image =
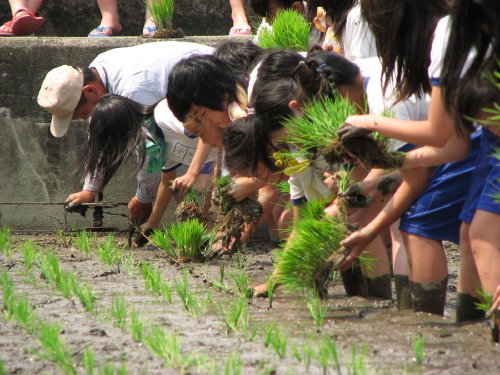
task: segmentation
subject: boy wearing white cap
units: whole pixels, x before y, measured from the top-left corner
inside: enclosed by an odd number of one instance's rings
[[[193,54],[213,53],[213,48],[200,44],[169,41],[165,42],[147,43],[131,47],[113,49],[98,55],[88,67],[79,69],[66,65],[53,69],[46,75],[38,96],[38,104],[53,115],[50,130],[53,136],[60,137],[65,135],[72,119],[88,119],[95,105],[105,93],[111,93],[127,97],[145,105],[152,105],[165,98],[169,72],[178,61]],[[142,223],[149,217],[160,179],[160,174],[147,174],[147,160],[137,175],[138,187],[135,195],[130,201],[128,207],[131,220],[137,225]],[[103,187],[97,171],[93,176],[87,175],[82,191],[70,194],[66,200],[70,206],[91,202]]]

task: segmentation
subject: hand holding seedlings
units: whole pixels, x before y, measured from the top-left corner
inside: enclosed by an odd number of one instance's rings
[[[375,235],[366,227],[365,227],[350,234],[347,238],[340,242],[340,245],[349,250],[349,254],[345,258],[342,263],[338,265],[339,270],[343,271],[348,269],[351,265],[354,260],[365,250],[367,245],[374,239]]]
[[[339,129],[338,134],[342,141],[344,141],[355,138],[360,137],[364,137],[370,134],[373,131],[360,127],[351,125],[347,123]]]

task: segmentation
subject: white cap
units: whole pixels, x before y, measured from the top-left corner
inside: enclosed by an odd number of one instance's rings
[[[82,71],[67,65],[63,65],[48,72],[42,84],[37,100],[39,105],[53,115],[50,129],[53,136],[57,137],[61,137],[65,135],[67,131],[74,112],[82,95],[83,81],[83,75]]]

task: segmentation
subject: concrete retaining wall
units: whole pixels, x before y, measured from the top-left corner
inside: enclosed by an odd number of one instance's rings
[[[75,174],[82,152],[82,148],[86,135],[86,127],[84,122],[71,124],[71,129],[66,136],[58,139],[51,136],[49,131],[50,115],[37,106],[36,99],[40,85],[47,71],[59,65],[68,64],[79,66],[86,66],[100,53],[108,49],[148,42],[141,38],[115,38],[103,40],[97,40],[85,38],[45,38],[26,37],[22,38],[0,38],[0,165],[2,169],[0,176],[0,225],[8,225],[15,228],[48,228],[61,227],[63,220],[63,211],[61,206],[24,206],[1,205],[1,202],[62,202],[68,194],[81,189],[82,179]],[[135,176],[132,175],[133,164],[122,167],[105,190],[105,201],[126,202],[133,196],[136,187]],[[228,37],[192,37],[182,39],[214,46]],[[105,216],[105,225],[115,225],[122,229],[126,228],[126,218]],[[83,221],[78,219],[76,214],[71,214],[70,222],[78,226],[90,223],[90,219]],[[113,210],[125,214],[126,208]]]

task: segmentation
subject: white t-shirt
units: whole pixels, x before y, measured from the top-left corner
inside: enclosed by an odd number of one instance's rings
[[[96,69],[108,93],[117,94],[131,99],[145,105],[152,105],[166,96],[168,81],[168,76],[173,67],[182,59],[195,54],[213,54],[214,48],[200,44],[184,42],[165,41],[163,42],[145,43],[137,46],[112,49],[97,56],[88,67]]]
[[[359,3],[349,11],[347,18],[346,24],[342,38],[343,48],[345,57],[350,60],[361,59],[378,56],[377,51],[375,38],[371,30],[369,25],[361,15],[361,9]]]
[[[174,115],[169,108],[166,98],[156,105],[154,113],[155,122],[162,131],[164,138],[166,148],[164,154],[164,165],[161,171],[167,172],[175,169],[182,164],[189,166],[191,163],[197,148],[199,137],[190,137],[186,135],[183,125]],[[207,158],[206,163],[213,163],[217,152],[213,149]]]

